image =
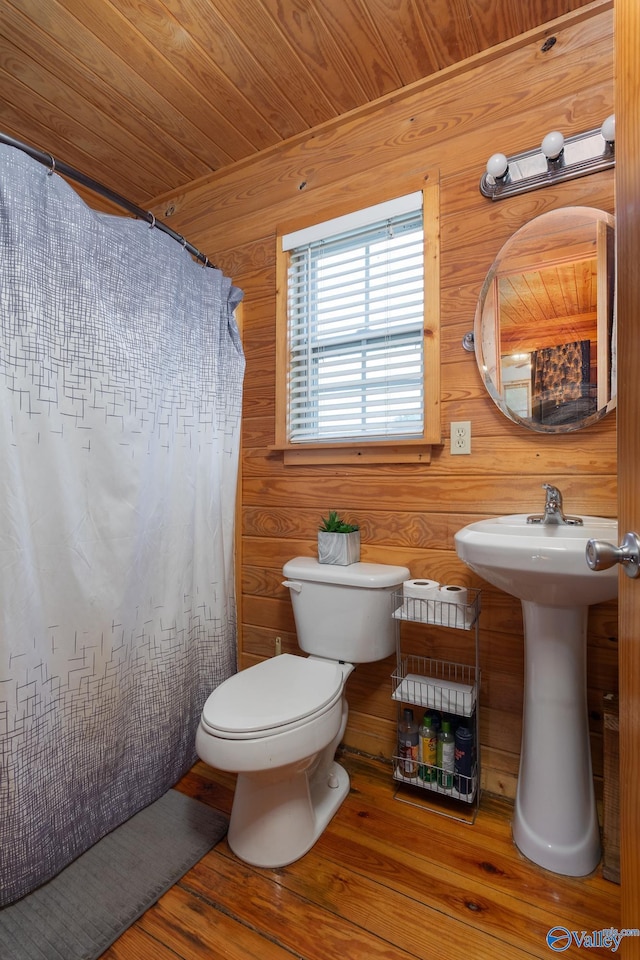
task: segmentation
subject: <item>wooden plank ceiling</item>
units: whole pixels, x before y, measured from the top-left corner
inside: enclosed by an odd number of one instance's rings
[[[50,153],[146,209],[150,200],[270,147],[581,6],[590,0],[2,0],[0,7],[0,131]]]

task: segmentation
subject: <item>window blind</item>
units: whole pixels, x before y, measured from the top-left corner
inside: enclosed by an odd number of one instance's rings
[[[423,436],[424,424],[423,330],[424,326],[424,256],[422,211],[418,194],[418,207],[374,223],[358,225],[336,235],[304,243],[291,250],[288,281],[289,344],[289,415],[288,432],[290,442]]]

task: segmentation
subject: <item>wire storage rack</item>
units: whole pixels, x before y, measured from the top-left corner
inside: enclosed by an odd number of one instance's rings
[[[401,755],[394,756],[394,779],[397,783],[396,797],[445,815],[468,822],[475,820],[480,798],[479,705],[480,676],[479,657],[479,621],[482,591],[467,589],[465,601],[453,603],[440,600],[407,597],[400,591],[392,593],[392,616],[396,622],[396,667],[392,675],[392,699],[397,702],[399,723],[405,707],[418,708],[418,720],[427,712],[436,724],[445,719],[449,721],[454,736],[459,727],[465,727],[472,737],[472,760],[466,776],[461,773],[451,777],[443,768],[420,762],[408,766]],[[425,655],[404,652],[399,621],[409,621],[427,626],[467,631],[472,634],[469,645],[469,662],[456,662],[428,655],[429,639],[427,634],[425,640]]]

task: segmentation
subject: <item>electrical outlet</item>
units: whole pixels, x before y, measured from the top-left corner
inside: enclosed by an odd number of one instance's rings
[[[461,421],[459,422],[451,422],[450,427],[450,451],[452,455],[462,455],[471,453],[471,421]]]

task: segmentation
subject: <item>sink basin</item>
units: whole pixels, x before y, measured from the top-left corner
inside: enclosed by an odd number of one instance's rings
[[[592,538],[618,543],[617,521],[586,516],[581,526],[526,523],[527,514],[517,514],[472,523],[455,534],[457,555],[485,580],[521,600],[524,625],[524,695],[520,766],[512,830],[515,844],[530,860],[552,871],[571,876],[583,876],[595,870],[600,858],[600,840],[592,773],[588,718],[586,674],[586,647],[588,606],[616,598],[619,578],[616,566],[596,573],[586,562],[586,543]]]
[[[586,542],[593,538],[617,543],[617,521],[588,516],[583,517],[583,525],[527,524],[525,513],[484,520],[470,524],[454,535],[458,556],[484,579],[521,600],[543,603],[547,605],[568,607],[596,604],[617,597],[618,573],[616,566],[597,573],[588,567],[585,556]]]

